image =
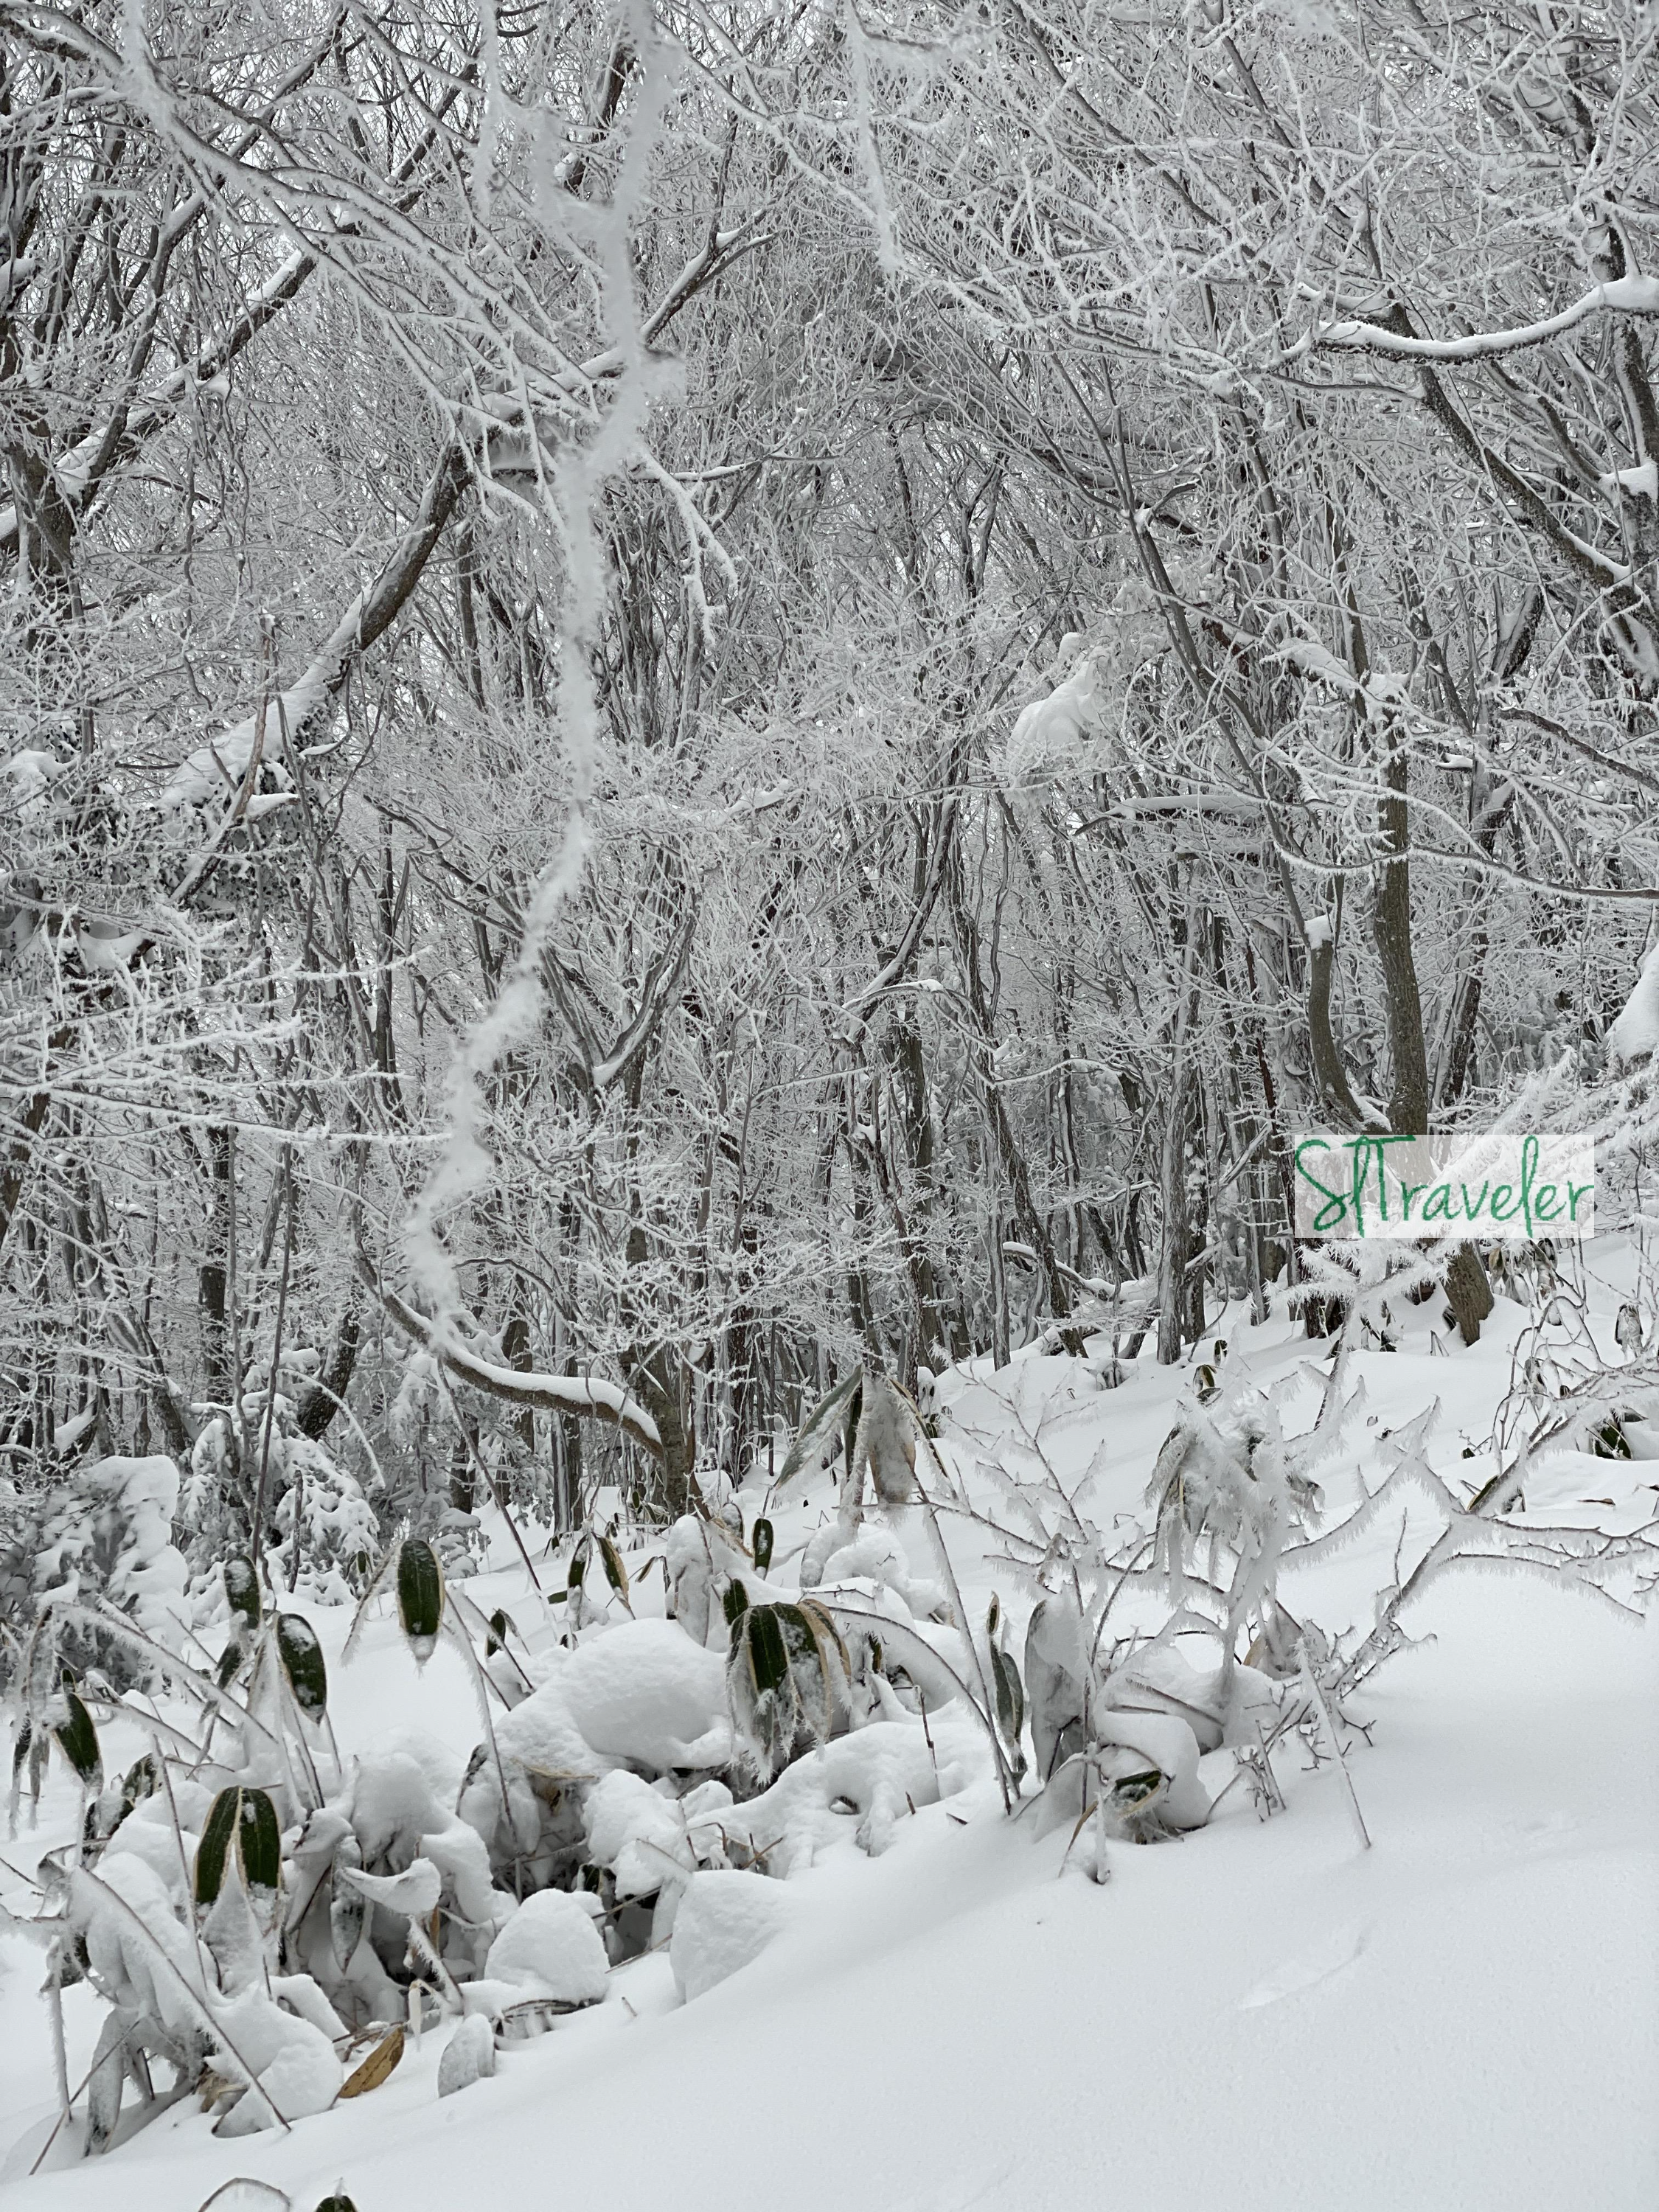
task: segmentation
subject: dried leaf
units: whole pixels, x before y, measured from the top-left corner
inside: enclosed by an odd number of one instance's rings
[[[394,2026],[358,2067],[349,2076],[337,2094],[342,2100],[366,2094],[383,2084],[399,2063],[404,2051],[405,2037],[403,2026]]]
[[[605,1575],[611,1588],[628,1601],[629,1586],[629,1580],[619,1550],[610,1536],[601,1534],[598,1539]]]

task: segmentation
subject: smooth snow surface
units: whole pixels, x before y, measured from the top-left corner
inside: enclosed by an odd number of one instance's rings
[[[27,2176],[55,2112],[39,1953],[15,1932],[0,1940],[0,2106],[8,2212],[191,2212],[234,2174],[277,2184],[308,2212],[341,2180],[362,2212],[569,2201],[620,2212],[714,2212],[776,2195],[799,2212],[1074,2212],[1081,2205],[1262,2212],[1652,2212],[1659,2203],[1659,1637],[1562,1586],[1491,1573],[1447,1577],[1406,1618],[1414,1639],[1353,1701],[1371,1734],[1348,1762],[1372,1848],[1364,1850],[1338,1769],[1310,1768],[1294,1736],[1274,1757],[1285,1810],[1261,1820],[1241,1782],[1201,1828],[1155,1845],[1109,1844],[1109,1881],[1091,1881],[1066,1825],[1007,1817],[960,1704],[935,1715],[932,1753],[897,1717],[875,1723],[735,1808],[717,1784],[678,1805],[618,1775],[590,1808],[617,1843],[678,1860],[684,1823],[789,1824],[789,1880],[697,1873],[683,1889],[672,1939],[594,1980],[605,1997],[537,2039],[504,2043],[488,2076],[479,2021],[428,2030],[381,2088],[276,2133],[222,2142],[188,2099],[100,2159]],[[941,1377],[942,1436],[959,1468],[1041,1449],[1101,1522],[1136,1512],[1187,1376],[1141,1363],[1110,1393],[1079,1362],[1024,1357],[1006,1373]],[[391,1619],[371,1620],[354,1663],[339,1667],[344,1612],[315,1607],[343,1748],[402,1748],[413,1822],[453,1804],[477,1722],[463,1663],[441,1648],[419,1679]],[[658,1620],[629,1626],[549,1662],[534,1704],[603,1729],[611,1759],[664,1741],[707,1758],[724,1727],[719,1659]],[[1444,1476],[1471,1486],[1526,1316],[1502,1299],[1478,1347],[1436,1349],[1437,1305],[1410,1311],[1396,1351],[1356,1360],[1367,1395],[1357,1462],[1328,1487],[1379,1478],[1369,1443],[1441,1401],[1431,1456]],[[1541,1465],[1528,1506],[1542,1518],[1628,1528],[1653,1517],[1655,1465],[1563,1454]],[[1285,1583],[1285,1603],[1334,1633],[1367,1621],[1402,1536],[1397,1520]],[[599,1940],[577,1899],[542,1897],[514,1916],[489,1959],[539,1979],[544,1943]],[[983,1527],[945,1520],[971,1619],[1018,1589]],[[1231,1354],[1263,1376],[1292,1376],[1322,1357],[1279,1316],[1259,1331],[1228,1316]],[[71,1832],[74,1796],[60,1778],[7,1854],[18,1869]],[[823,1484],[777,1506],[777,1576],[830,1512]],[[101,2008],[79,1989],[66,1994],[71,2080],[87,2069]],[[477,1599],[532,1611],[501,1546]],[[915,1508],[885,1522],[915,1570],[932,1566]],[[1215,1793],[1235,1772],[1231,1750],[1204,1749],[1192,1784]],[[25,1882],[5,1875],[7,1905],[30,1911]],[[1600,1288],[1607,1343],[1620,1286]]]

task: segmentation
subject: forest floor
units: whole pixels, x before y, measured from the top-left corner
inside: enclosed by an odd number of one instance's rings
[[[95,2162],[60,2141],[29,2179],[56,2112],[40,1952],[15,1934],[0,1938],[0,2179],[16,2212],[191,2212],[233,2174],[275,2183],[307,2212],[341,2181],[361,2212],[428,2212],[545,2202],[696,2212],[767,2201],[874,2212],[1071,2212],[1078,2205],[1500,2212],[1653,2212],[1659,2177],[1659,1632],[1540,1579],[1471,1574],[1441,1580],[1406,1620],[1414,1642],[1364,1686],[1349,1770],[1370,1844],[1363,1844],[1339,1767],[1309,1764],[1293,1736],[1275,1759],[1285,1808],[1268,1820],[1235,1787],[1204,1828],[1154,1848],[1113,1845],[1103,1885],[1028,1814],[1010,1821],[989,1778],[904,1820],[880,1857],[839,1843],[787,1884],[797,1910],[762,1957],[686,2005],[661,1952],[615,1970],[605,2002],[502,2053],[496,2075],[440,2102],[434,2077],[447,2030],[432,2030],[374,2094],[274,2134],[221,2142],[189,2099]],[[1186,1375],[1139,1362],[1122,1388],[1105,1392],[1084,1362],[1025,1358],[1002,1373],[945,1377],[942,1430],[960,1462],[1040,1443],[1069,1486],[1087,1477],[1095,1518],[1136,1512]],[[1369,1438],[1441,1403],[1430,1457],[1449,1480],[1491,1427],[1528,1315],[1502,1300],[1476,1348],[1447,1347],[1436,1304],[1410,1315],[1397,1352],[1358,1354]],[[340,1665],[347,1613],[310,1608],[330,1657],[333,1720],[344,1753],[419,1735],[424,1758],[459,1767],[478,1729],[461,1660],[441,1645],[420,1677],[392,1619],[372,1620],[351,1664]],[[1528,1506],[1543,1518],[1628,1528],[1654,1517],[1659,1463],[1569,1455]],[[1285,1603],[1333,1632],[1370,1622],[1374,1592],[1393,1580],[1398,1520],[1284,1585]],[[0,1896],[27,1914],[33,1858],[72,1833],[74,1793],[55,1767],[37,1826],[9,1845]],[[1321,1357],[1282,1315],[1255,1329],[1231,1314],[1218,1327],[1260,1376],[1289,1375]],[[1611,1243],[1589,1250],[1592,1326],[1608,1346],[1629,1258]],[[959,1522],[951,1545],[970,1610],[1011,1582]],[[472,1595],[524,1614],[526,1582],[503,1538]],[[100,2010],[82,1987],[66,1999],[71,2080],[86,2071]],[[781,1559],[818,1520],[817,1494],[777,1516]],[[1328,1492],[1379,1476],[1363,1443]],[[1214,1787],[1233,1771],[1224,1752],[1204,1765]]]

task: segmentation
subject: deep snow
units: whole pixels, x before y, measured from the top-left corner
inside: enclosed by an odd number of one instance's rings
[[[1109,1882],[1094,1884],[1029,1813],[1008,1821],[989,1780],[899,1819],[879,1857],[841,1841],[791,1876],[776,1936],[741,1971],[682,2003],[666,1948],[612,1972],[605,2002],[500,2054],[495,2075],[439,2100],[435,2075],[451,2027],[431,2030],[380,2089],[276,2135],[218,2142],[189,2099],[102,2159],[26,2176],[55,2113],[39,1951],[15,1935],[0,1940],[0,2154],[17,2212],[122,2204],[127,2212],[191,2212],[234,2173],[275,2182],[307,2212],[341,2179],[361,2212],[552,2201],[691,2211],[765,2201],[907,2212],[1103,2204],[1542,2212],[1568,2202],[1609,2212],[1659,2205],[1659,1639],[1562,1587],[1472,1575],[1439,1583],[1407,1622],[1421,1644],[1393,1660],[1355,1701],[1372,1730],[1349,1765],[1373,1847],[1362,1849],[1337,1769],[1306,1770],[1295,1737],[1275,1757],[1286,1810],[1265,1821],[1235,1787],[1205,1829],[1154,1847],[1112,1846]],[[963,1455],[1018,1452],[1033,1428],[1070,1485],[1094,1463],[1096,1516],[1136,1510],[1185,1375],[1141,1363],[1121,1389],[1100,1393],[1079,1364],[1027,1358],[1000,1376],[947,1377],[945,1434]],[[462,1662],[441,1645],[420,1678],[392,1619],[372,1620],[352,1664],[339,1666],[347,1615],[316,1607],[343,1748],[385,1741],[393,1712],[448,1748],[452,1779],[477,1734]],[[1400,1352],[1358,1358],[1379,1431],[1443,1401],[1434,1462],[1451,1472],[1509,1386],[1522,1310],[1503,1303],[1474,1351],[1433,1352],[1431,1312],[1413,1315]],[[1547,1515],[1626,1528],[1653,1516],[1656,1464],[1571,1455],[1556,1463]],[[1290,1606],[1334,1630],[1369,1620],[1371,1593],[1389,1578],[1397,1522],[1284,1586]],[[32,1857],[70,1832],[73,1791],[52,1780],[37,1830],[7,1847],[6,1904],[27,1913]],[[1254,1332],[1231,1316],[1222,1330],[1261,1373],[1287,1371],[1318,1355],[1280,1316]],[[960,1522],[951,1542],[970,1611],[1014,1584]],[[72,2081],[86,2069],[100,2009],[81,1989],[67,1998]],[[780,1562],[819,1523],[823,1492],[778,1516]],[[473,1594],[529,1615],[523,1571],[501,1565]],[[1609,1243],[1595,1300],[1607,1343],[1626,1262]],[[917,1574],[930,1571],[913,1512],[894,1519]]]

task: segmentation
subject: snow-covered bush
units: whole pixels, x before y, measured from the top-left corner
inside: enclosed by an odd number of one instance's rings
[[[71,1469],[47,1492],[0,1499],[0,1523],[5,1528],[3,1602],[0,1615],[21,1647],[42,1603],[106,1597],[161,1650],[176,1648],[191,1613],[184,1595],[188,1577],[185,1560],[172,1539],[180,1487],[177,1466],[167,1456],[100,1458]],[[125,1682],[154,1670],[130,1650],[83,1631],[67,1652],[78,1667],[95,1666],[112,1681]]]
[[[183,1495],[181,1517],[189,1528],[189,1555],[192,1568],[210,1576],[224,1556],[249,1547],[253,1516],[263,1496],[263,1539],[278,1556],[273,1569],[284,1585],[330,1602],[343,1602],[362,1588],[381,1547],[380,1522],[357,1479],[300,1425],[295,1397],[279,1387],[273,1402],[265,1389],[254,1386],[244,1394],[240,1419],[224,1407],[211,1410],[195,1442]],[[285,1365],[280,1382],[292,1382]]]
[[[112,1556],[101,1589],[63,1575],[24,1653],[22,1760],[56,1744],[80,1783],[80,1843],[51,1861],[48,1910],[32,1925],[52,1957],[51,1988],[82,1972],[109,2008],[80,2130],[88,2150],[108,2147],[128,2088],[149,2109],[155,2065],[204,2087],[221,2133],[242,2133],[319,2111],[340,2092],[357,2041],[374,2080],[394,2062],[393,2024],[441,2016],[453,2024],[437,2088],[449,2095],[490,2071],[496,2041],[544,2032],[566,2012],[603,2001],[618,1966],[665,1945],[681,1996],[694,1999],[754,1959],[793,1917],[787,1879],[842,1842],[878,1856],[923,1808],[977,1788],[1068,1836],[1067,1861],[1104,1880],[1114,1849],[1203,1828],[1224,1784],[1206,1762],[1223,1753],[1264,1812],[1279,1803],[1272,1753],[1291,1734],[1319,1757],[1344,1757],[1347,1698],[1397,1644],[1399,1605],[1427,1578],[1473,1558],[1560,1566],[1559,1534],[1462,1509],[1426,1465],[1425,1418],[1377,1443],[1386,1478],[1359,1505],[1328,1518],[1323,1478],[1352,1455],[1364,1396],[1346,1376],[1379,1286],[1358,1281],[1310,1425],[1286,1418],[1296,1376],[1264,1387],[1224,1351],[1197,1373],[1151,1470],[1143,1513],[1099,1528],[1047,1460],[1040,1393],[1027,1419],[1018,1377],[995,1455],[899,1420],[900,1397],[866,1372],[831,1412],[842,1441],[830,1482],[811,1437],[789,1477],[818,1487],[781,1561],[770,1519],[687,1515],[669,1529],[660,1556],[669,1619],[639,1612],[649,1579],[599,1529],[580,1531],[528,1634],[478,1607],[426,1537],[401,1534],[367,1583],[343,1662],[374,1620],[396,1620],[409,1656],[410,1720],[343,1759],[332,1736],[330,1673],[313,1625],[240,1553],[222,1563],[224,1648],[205,1668],[163,1650],[143,1605],[155,1591]],[[1286,1563],[1316,1561],[1413,1487],[1437,1510],[1439,1530],[1368,1627],[1335,1637],[1286,1611],[1278,1589]],[[106,1780],[94,1712],[62,1674],[65,1638],[104,1637],[136,1665],[167,1659],[179,1745]],[[441,1643],[462,1660],[477,1698],[479,1738],[463,1760],[418,1726],[418,1675]],[[1017,1596],[969,1620],[941,1528],[996,1528]],[[156,1472],[106,1462],[91,1494],[125,1503],[152,1565],[167,1488]],[[1659,1397],[1638,1347],[1622,1383],[1627,1417]],[[1585,1443],[1607,1406],[1589,1397],[1561,1417],[1564,1442]],[[970,1504],[969,1466],[1010,1512]],[[890,1479],[863,1484],[882,1451]]]

